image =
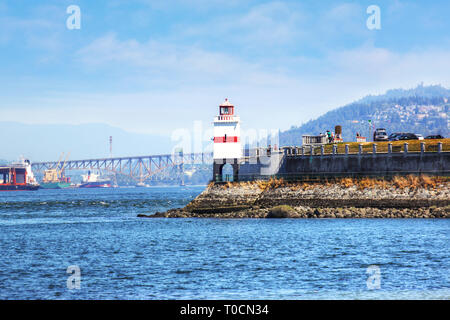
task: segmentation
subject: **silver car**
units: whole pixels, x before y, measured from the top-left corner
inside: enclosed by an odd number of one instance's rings
[[[387,133],[385,129],[376,129],[376,131],[374,133],[374,141],[388,141],[388,137]]]

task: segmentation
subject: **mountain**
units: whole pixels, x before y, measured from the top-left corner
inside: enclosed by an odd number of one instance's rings
[[[369,138],[372,134],[374,128],[386,128],[389,134],[393,132],[408,132],[419,133],[425,136],[431,134],[440,134],[446,137],[450,136],[450,90],[438,85],[430,86],[425,86],[421,84],[415,88],[407,90],[401,89],[389,90],[385,94],[374,96],[370,95],[352,103],[328,112],[318,118],[297,127],[293,126],[288,130],[280,133],[280,145],[301,145],[302,135],[317,135],[328,130],[333,131],[336,125],[342,125],[343,137],[345,141],[355,141],[356,131]]]
[[[101,158],[109,157],[109,137],[113,136],[113,156],[129,156],[159,154],[167,154],[171,152],[173,143],[169,137],[143,134],[131,133],[118,128],[104,124],[90,124],[74,125],[52,124],[39,125],[35,124],[25,124],[14,122],[0,122],[0,135],[2,139],[0,151],[0,159],[16,160],[22,155],[32,161],[56,161],[60,156],[62,152],[70,152],[70,159],[78,159]]]
[[[450,137],[450,90],[440,86],[426,86],[420,85],[415,88],[407,90],[401,89],[390,90],[382,95],[365,97],[355,102],[328,112],[320,117],[297,127],[293,126],[290,130],[279,133],[280,145],[300,145],[304,134],[316,135],[327,130],[334,130],[335,125],[342,125],[344,141],[354,141],[356,132],[370,137],[372,129],[368,121],[372,121],[374,127],[382,127],[387,129],[388,133],[395,132],[413,132],[425,135],[432,134],[439,134]],[[123,130],[119,128],[104,124],[88,124],[76,125],[54,124],[48,125],[26,124],[14,122],[0,122],[0,135],[2,139],[0,146],[0,158],[5,162],[18,159],[22,155],[33,161],[56,161],[62,152],[71,152],[70,159],[81,159],[109,157],[109,136],[113,136],[113,156],[129,156],[171,153],[174,144],[168,136],[162,136],[132,133]]]

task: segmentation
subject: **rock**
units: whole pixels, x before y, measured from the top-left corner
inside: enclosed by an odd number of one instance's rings
[[[137,217],[154,218],[161,217],[166,217],[167,215],[166,213],[158,212],[156,212],[156,213],[148,215],[146,214],[137,214]]]
[[[266,217],[267,218],[291,218],[296,216],[295,210],[291,207],[287,205],[280,205],[270,209]]]
[[[361,190],[356,184],[350,187],[331,183],[321,185],[317,183],[309,185],[292,183],[288,185],[266,189],[263,182],[251,182],[242,184],[220,185],[212,184],[184,208],[169,210],[165,213],[145,214],[139,214],[138,217],[192,217],[243,218],[322,218],[326,217],[349,218],[410,218],[414,217],[427,218],[441,217],[446,218],[450,217],[450,184],[446,182],[433,188],[428,187],[406,188],[397,188],[387,181],[382,186],[378,185]]]

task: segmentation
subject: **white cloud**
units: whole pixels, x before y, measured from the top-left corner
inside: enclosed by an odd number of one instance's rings
[[[210,41],[217,41],[226,45],[238,45],[242,48],[251,47],[266,47],[288,44],[306,33],[306,24],[307,16],[300,6],[297,4],[274,1],[253,6],[247,10],[237,13],[229,13],[212,18],[187,27],[183,26],[179,26],[179,31],[183,36],[208,39]]]
[[[209,51],[193,46],[177,45],[150,40],[146,42],[139,42],[133,39],[121,41],[113,34],[109,34],[94,41],[77,52],[75,57],[91,70],[102,69],[114,69],[132,76],[136,75],[139,77],[146,76],[148,81],[164,83],[171,82],[200,82],[205,83],[218,82],[223,83],[239,81],[255,78],[255,74],[263,76],[264,72],[260,69],[259,65],[225,53]]]
[[[321,29],[321,34],[325,36],[327,39],[331,37],[336,37],[340,38],[344,35],[350,34],[358,36],[362,34],[367,35],[367,30],[364,22],[366,17],[365,10],[360,4],[352,3],[341,3],[324,11],[322,15],[319,17],[317,26]]]
[[[65,11],[57,6],[45,5],[33,7],[28,17],[18,16],[14,15],[8,10],[6,6],[0,8],[0,46],[8,47],[8,50],[13,50],[20,46],[20,55],[38,50],[41,53],[33,57],[38,62],[51,60],[58,55],[66,45],[63,38],[63,34],[65,30]]]
[[[108,67],[117,64],[126,64],[130,79],[135,74],[145,74],[152,78],[164,75],[164,81],[169,85],[165,91],[150,88],[147,92],[124,94],[113,93],[104,103],[100,97],[96,103],[119,109],[124,104],[131,105],[136,114],[151,114],[151,118],[163,123],[164,129],[168,129],[166,110],[173,110],[173,121],[169,121],[174,128],[179,128],[187,119],[207,121],[215,113],[215,107],[226,95],[238,103],[242,117],[251,128],[286,128],[318,116],[328,110],[353,101],[369,94],[381,93],[388,89],[414,86],[423,81],[427,83],[440,83],[450,87],[450,80],[446,70],[450,70],[450,57],[448,51],[433,48],[417,52],[399,53],[367,44],[352,50],[330,51],[324,59],[300,57],[278,61],[269,60],[249,63],[238,57],[185,46],[181,47],[153,42],[140,43],[134,40],[120,41],[112,34],[95,41],[79,52],[80,58],[92,65]],[[140,120],[136,116],[121,117],[120,123],[131,127],[133,122],[135,130]],[[158,69],[163,72],[155,76],[153,69]],[[141,81],[155,81],[142,76]],[[281,64],[284,68],[275,68],[276,64]],[[190,110],[197,110],[193,115]]]
[[[14,17],[6,16],[0,16],[0,39],[3,40],[1,44],[5,44],[12,40],[16,37],[26,37],[30,35],[34,34],[43,30],[46,31],[50,30],[54,26],[51,22],[45,19],[36,18],[32,19],[26,19]]]
[[[441,62],[449,57],[441,53],[398,55],[391,53],[381,52],[381,58],[376,59],[372,67],[363,69],[374,54],[363,57],[360,53],[348,52],[334,57],[329,66],[336,68],[334,72],[322,77],[310,77],[301,74],[294,78],[273,76],[273,85],[269,84],[270,79],[265,79],[260,84],[256,78],[253,84],[238,81],[232,84],[214,85],[203,84],[199,86],[184,85],[168,91],[149,90],[144,92],[126,93],[116,92],[88,94],[84,93],[61,93],[46,100],[40,98],[33,101],[34,105],[42,107],[33,112],[20,115],[24,122],[29,115],[29,122],[41,121],[58,123],[64,118],[73,123],[94,122],[105,122],[134,132],[163,133],[169,135],[178,128],[191,128],[193,120],[201,120],[206,128],[217,111],[217,105],[227,96],[236,105],[245,129],[276,128],[286,129],[318,116],[331,109],[353,101],[366,95],[382,93],[388,89],[402,87],[413,87],[423,80],[427,84],[440,83],[450,87],[448,79],[443,71],[439,77],[433,73],[439,65],[438,58]],[[356,64],[353,70],[346,68],[352,60]],[[419,69],[414,69],[413,65],[420,60],[422,64]],[[55,111],[54,106],[65,106]],[[8,114],[1,114],[4,119]]]
[[[43,92],[40,96],[3,98],[10,108],[0,110],[1,119],[20,119],[31,122],[59,122],[63,119],[73,123],[92,122],[107,122],[132,131],[169,133],[177,128],[190,127],[193,120],[203,120],[206,126],[216,111],[216,106],[227,96],[236,104],[246,128],[287,128],[318,116],[331,109],[353,101],[365,95],[381,93],[388,89],[414,86],[423,81],[427,84],[440,83],[450,88],[450,57],[447,48],[430,47],[401,53],[378,47],[369,41],[352,49],[334,49],[328,42],[339,42],[338,34],[353,35],[360,38],[367,33],[364,22],[365,11],[357,4],[341,4],[324,11],[314,19],[297,4],[272,2],[254,6],[244,12],[219,15],[188,28],[181,26],[163,40],[155,38],[143,41],[127,38],[110,32],[86,44],[75,53],[73,64],[83,69],[82,75],[93,84],[90,90],[83,89],[75,83],[64,92]],[[303,42],[319,49],[320,55],[302,51]],[[299,46],[293,51],[279,49],[292,43]],[[20,108],[36,106],[36,112],[24,113]],[[131,82],[133,90],[124,90]],[[50,28],[43,22],[42,28]],[[250,46],[254,50],[246,51]]]
[[[440,83],[450,87],[450,78],[447,71],[450,70],[450,52],[442,48],[431,48],[401,53],[394,52],[384,48],[379,48],[367,44],[353,50],[341,51],[328,57],[330,63],[336,67],[337,74],[341,74],[348,78],[353,78],[365,84],[369,89],[375,85],[388,89],[394,87],[410,87],[423,81],[431,83]]]

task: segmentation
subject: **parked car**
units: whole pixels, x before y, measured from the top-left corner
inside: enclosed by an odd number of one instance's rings
[[[445,138],[441,135],[428,135],[430,136],[426,136],[425,139],[443,139]]]
[[[386,130],[387,129],[381,128],[377,128],[374,133],[373,141],[388,141],[388,136]]]
[[[424,139],[423,135],[419,134],[415,134],[418,138],[418,140],[424,140]]]
[[[423,140],[423,136],[414,134],[412,133],[404,133],[398,137],[398,140]]]
[[[405,133],[397,132],[395,133],[391,133],[388,138],[389,141],[398,141],[400,136],[404,134]]]

